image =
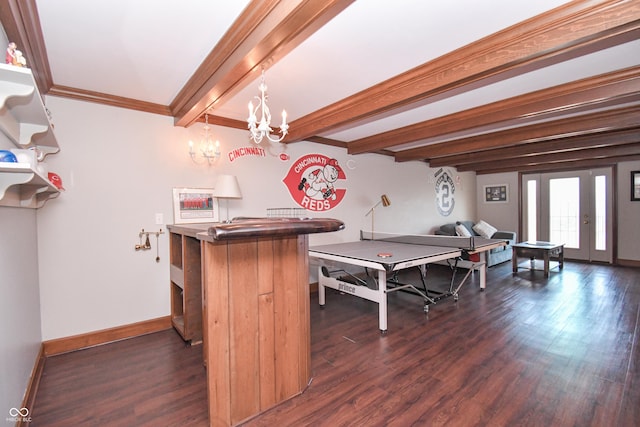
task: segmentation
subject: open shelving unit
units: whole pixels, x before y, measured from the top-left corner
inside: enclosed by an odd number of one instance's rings
[[[184,340],[194,344],[201,343],[203,339],[202,306],[201,245],[200,240],[196,238],[195,234],[203,230],[195,229],[188,226],[181,226],[169,225],[170,245],[170,270],[171,316],[172,325]]]
[[[0,64],[0,130],[19,149],[37,148],[44,156],[58,152],[59,148],[48,113],[38,90],[31,70],[6,64]],[[59,195],[59,190],[37,171],[35,165],[28,163],[0,163],[0,206],[8,206],[30,208],[41,208],[46,201]]]

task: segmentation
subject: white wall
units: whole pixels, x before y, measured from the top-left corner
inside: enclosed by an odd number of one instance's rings
[[[200,138],[202,125],[197,124],[188,129],[174,127],[172,118],[48,96],[46,105],[52,113],[61,152],[47,158],[48,168],[60,175],[66,190],[61,196],[48,202],[38,213],[42,334],[45,341],[166,316],[170,313],[169,298],[168,240],[166,234],[160,237],[160,263],[155,263],[156,241],[151,237],[152,251],[138,252],[134,251],[140,229],[156,231],[155,214],[162,213],[166,223],[172,223],[172,187],[213,187],[218,173],[237,175],[244,198],[229,201],[230,216],[265,216],[267,208],[297,207],[282,181],[292,164],[304,154],[318,153],[337,159],[347,175],[345,186],[347,192],[343,202],[331,211],[312,215],[336,218],[345,222],[346,230],[335,233],[311,235],[311,244],[358,239],[360,229],[370,227],[370,219],[363,216],[385,193],[391,200],[391,206],[376,209],[375,219],[377,231],[429,232],[444,222],[473,216],[475,209],[475,175],[471,173],[457,175],[456,205],[450,217],[442,218],[435,207],[434,171],[422,162],[395,163],[392,158],[378,155],[349,156],[344,149],[303,142],[287,145],[288,161],[279,160],[280,147],[265,157],[246,156],[230,162],[226,155],[232,149],[249,146],[246,131],[213,126],[215,137],[221,141],[223,156],[215,166],[195,165],[187,154],[187,140]],[[221,201],[223,216],[226,201]]]
[[[40,325],[40,307],[38,287],[38,266],[36,224],[36,210],[0,207],[0,292],[2,296],[0,300],[0,419],[8,417],[10,408],[20,408],[29,378],[35,363],[42,341]]]
[[[519,221],[518,214],[518,172],[507,173],[484,175],[480,175],[476,176],[477,188],[476,200],[477,206],[477,216],[476,221],[483,220],[494,226],[499,230],[518,232]],[[484,186],[488,186],[504,185],[505,183],[508,187],[508,197],[506,203],[498,202],[486,202],[484,194]],[[517,240],[521,240],[519,235]]]
[[[618,216],[617,220],[618,232],[618,259],[623,260],[640,261],[640,226],[637,225],[640,218],[640,201],[631,201],[631,182],[630,175],[631,171],[640,171],[640,161],[624,162],[618,165],[618,174],[617,178],[619,191],[618,194]]]

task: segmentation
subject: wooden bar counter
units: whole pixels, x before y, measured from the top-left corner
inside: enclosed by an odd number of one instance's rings
[[[208,382],[209,416],[211,426],[227,426],[236,425],[304,391],[311,379],[310,346],[308,234],[341,230],[345,226],[342,222],[330,219],[313,219],[269,218],[265,219],[248,219],[212,225],[207,232],[196,234],[202,243],[203,330]]]

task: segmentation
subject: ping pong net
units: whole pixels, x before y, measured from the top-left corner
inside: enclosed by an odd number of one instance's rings
[[[383,232],[375,232],[360,230],[360,240],[372,240],[389,242],[410,244],[426,246],[449,247],[473,251],[475,248],[474,236],[467,237],[459,236],[426,235],[410,234],[399,234]]]

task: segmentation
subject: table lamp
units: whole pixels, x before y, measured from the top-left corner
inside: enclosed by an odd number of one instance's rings
[[[238,182],[237,177],[232,175],[219,175],[215,184],[213,194],[216,198],[230,199],[234,198],[237,199],[242,197]],[[229,218],[229,211],[228,200],[226,200],[226,219],[224,222],[228,223],[231,222]]]

